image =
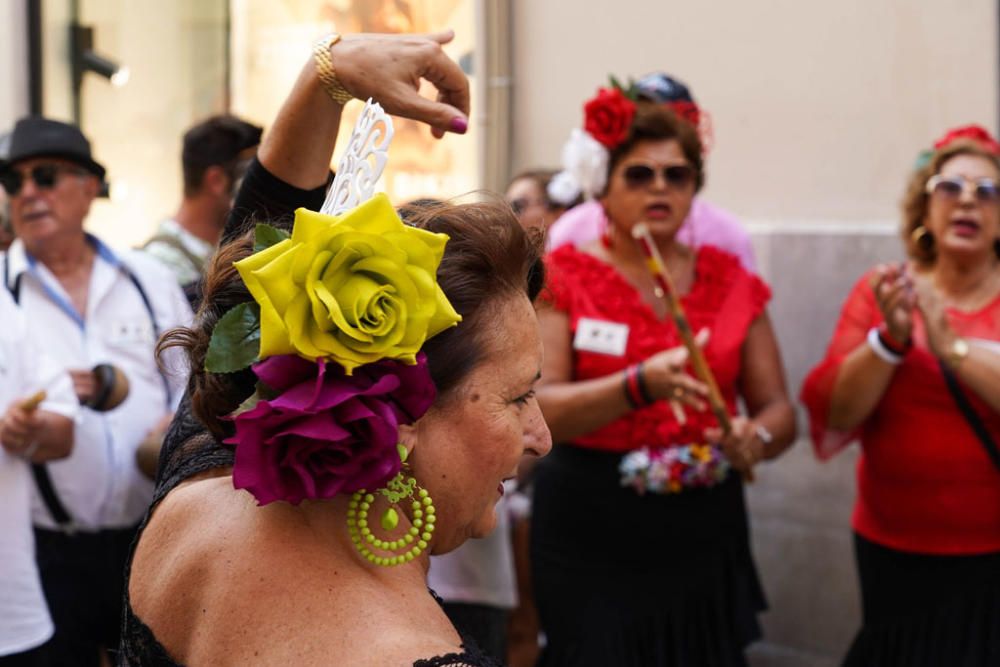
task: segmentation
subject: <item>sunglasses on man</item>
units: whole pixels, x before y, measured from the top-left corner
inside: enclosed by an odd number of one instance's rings
[[[50,189],[56,186],[60,174],[86,175],[87,171],[81,168],[55,164],[39,164],[26,171],[12,169],[0,174],[0,183],[9,196],[18,196],[23,186],[26,178],[30,178],[39,189]]]
[[[983,204],[991,204],[1000,201],[1000,184],[993,179],[985,178],[970,180],[960,176],[947,177],[937,173],[929,179],[926,185],[926,193],[948,200],[958,200],[970,187],[976,201]]]
[[[689,165],[672,165],[658,168],[666,185],[671,188],[684,189],[690,187],[695,183],[696,175],[694,168]],[[625,167],[622,173],[627,186],[631,188],[647,187],[655,181],[658,169],[648,164],[632,164]]]

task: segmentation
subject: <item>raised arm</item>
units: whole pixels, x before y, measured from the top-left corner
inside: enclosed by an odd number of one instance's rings
[[[420,121],[429,125],[433,134],[439,137],[446,131],[465,133],[470,100],[468,81],[457,64],[442,51],[442,46],[452,40],[453,33],[449,31],[430,35],[347,35],[328,48],[335,75],[345,90],[356,98],[364,100],[370,97],[379,102],[387,113]],[[224,240],[230,240],[244,231],[251,217],[274,219],[285,215],[298,206],[318,207],[315,202],[322,203],[322,189],[326,186],[343,107],[330,96],[319,77],[315,59],[311,57],[305,64],[292,90],[264,139],[258,154],[258,161],[248,174],[238,195],[224,235]],[[422,79],[437,87],[438,95],[436,102],[423,97],[417,93]]]
[[[855,338],[861,340],[844,360],[839,371],[830,401],[828,423],[829,427],[841,431],[849,431],[857,427],[871,415],[881,400],[895,373],[896,366],[877,354],[864,338],[871,325],[862,317],[856,327]],[[912,332],[915,301],[907,278],[895,264],[877,267],[871,276],[869,283],[874,296],[874,301],[887,328],[888,336],[897,341],[909,341]]]

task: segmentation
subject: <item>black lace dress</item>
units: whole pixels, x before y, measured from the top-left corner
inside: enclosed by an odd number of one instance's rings
[[[139,529],[139,537],[146,526],[153,508],[172,490],[183,481],[208,470],[233,466],[233,451],[220,445],[205,429],[192,413],[189,399],[185,397],[167,434],[161,454],[153,502]],[[255,160],[248,172],[229,218],[223,241],[238,237],[252,225],[255,219],[290,228],[294,210],[301,205],[316,211],[321,207],[325,196],[324,188],[308,191],[296,188],[276,178]],[[134,614],[131,607],[126,583],[123,604],[122,638],[117,663],[121,667],[177,667],[181,666],[157,640],[151,629]],[[481,651],[470,638],[462,634],[462,651],[415,661],[414,667],[501,667],[501,663]],[[127,583],[131,568],[131,555],[125,573]],[[371,664],[378,664],[376,656]],[[331,657],[331,665],[337,660]]]

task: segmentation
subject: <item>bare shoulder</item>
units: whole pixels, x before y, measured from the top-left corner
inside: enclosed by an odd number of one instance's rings
[[[281,556],[265,546],[257,547],[252,520],[255,501],[247,494],[233,490],[231,477],[227,475],[193,480],[176,488],[160,502],[143,532],[136,549],[128,586],[131,607],[136,616],[152,630],[157,639],[174,658],[184,663],[203,662],[206,657],[234,654],[232,648],[257,629],[254,620],[264,615],[282,599],[283,572],[292,568],[291,563],[275,568]],[[210,664],[238,664],[226,658]]]
[[[309,529],[297,521],[294,509],[276,504],[258,508],[249,494],[234,491],[230,476],[191,481],[170,493],[157,508],[137,547],[129,588],[133,611],[150,629],[173,657],[186,664],[241,665],[297,664],[305,666],[330,664],[333,655],[340,666],[411,665],[417,660],[458,651],[461,640],[424,586],[386,586],[378,572],[309,539]]]
[[[153,630],[159,640],[177,658],[182,652],[175,650],[185,644],[189,620],[206,613],[204,602],[212,596],[211,586],[215,567],[214,558],[225,554],[233,538],[225,529],[227,515],[234,511],[230,506],[235,498],[229,476],[211,476],[184,483],[172,491],[158,504],[144,530],[136,548],[128,584],[130,604],[134,613]],[[228,489],[228,494],[219,493],[223,489]]]

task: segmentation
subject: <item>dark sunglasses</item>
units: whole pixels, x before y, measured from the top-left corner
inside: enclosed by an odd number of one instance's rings
[[[989,178],[978,179],[974,181],[968,180],[961,176],[947,177],[937,174],[929,179],[926,186],[926,191],[930,194],[952,200],[958,200],[967,189],[971,187],[977,203],[991,204],[1000,201],[1000,184]]]
[[[678,188],[687,188],[695,182],[696,174],[694,168],[688,165],[672,165],[661,168],[662,177],[669,187]],[[655,181],[657,172],[654,167],[644,164],[634,164],[624,168],[623,176],[628,187],[632,188],[647,187]]]
[[[35,166],[26,172],[23,172],[13,169],[0,175],[0,183],[9,196],[17,196],[20,192],[26,177],[30,178],[39,189],[50,189],[54,187],[60,174],[67,173],[82,175],[86,173],[84,170],[76,168],[53,164],[41,164]]]

